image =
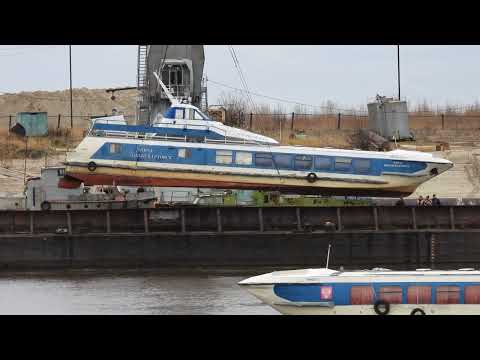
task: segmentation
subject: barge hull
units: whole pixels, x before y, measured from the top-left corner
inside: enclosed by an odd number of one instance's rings
[[[195,207],[151,209],[49,211],[41,212],[15,211],[3,211],[0,217],[0,268],[63,268],[140,267],[249,267],[272,266],[277,268],[288,267],[324,267],[328,246],[331,245],[330,266],[350,268],[387,267],[395,269],[477,267],[480,262],[480,206],[414,208],[357,206],[353,207],[274,207],[270,208],[252,207],[229,208],[215,207]],[[63,234],[55,233],[59,227],[68,230]],[[326,229],[323,224],[327,221],[335,225]]]

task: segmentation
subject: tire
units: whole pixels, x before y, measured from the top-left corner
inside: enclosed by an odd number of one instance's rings
[[[307,180],[309,183],[313,183],[317,181],[317,179],[318,179],[316,174],[314,173],[309,173],[307,176]]]
[[[97,166],[95,162],[89,162],[87,166],[88,170],[92,172],[96,170]]]
[[[419,308],[416,308],[411,311],[410,315],[426,315],[425,311]]]
[[[374,306],[374,310],[377,315],[387,315],[389,312],[390,308],[390,304],[388,302],[381,300],[379,300],[375,302]]]
[[[51,209],[51,204],[49,203],[51,202],[45,201],[41,203],[41,208],[43,211],[47,211]]]

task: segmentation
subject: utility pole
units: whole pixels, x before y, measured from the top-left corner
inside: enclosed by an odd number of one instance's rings
[[[71,45],[69,45],[69,66],[70,84],[70,112],[71,128],[73,128],[73,102],[72,83],[72,66],[71,49]]]
[[[399,101],[401,100],[400,97],[401,97],[400,86],[400,48],[398,44],[397,47],[397,65],[398,83],[398,97]]]
[[[27,166],[27,162],[28,144],[28,137],[25,133],[25,148],[24,165],[24,186],[26,183],[26,178]]]

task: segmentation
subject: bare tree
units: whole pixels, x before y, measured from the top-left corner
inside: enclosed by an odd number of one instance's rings
[[[239,127],[245,127],[246,123],[247,115],[250,111],[250,107],[245,99],[241,94],[234,92],[227,92],[229,93],[222,92],[219,97],[219,102],[226,110],[226,116],[225,123],[230,126]]]

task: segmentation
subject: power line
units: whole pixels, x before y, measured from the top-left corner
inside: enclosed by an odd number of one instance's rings
[[[227,45],[235,66],[239,75],[242,86],[244,89],[246,94],[247,100],[251,102],[253,111],[255,108],[255,104],[250,94],[247,83],[242,70],[240,64],[236,55],[235,49],[231,45]]]
[[[331,107],[325,106],[315,105],[304,103],[299,102],[275,97],[265,95],[249,91],[249,94],[259,97],[265,98],[276,101],[286,103],[303,106],[316,108],[327,109],[332,109]],[[225,84],[209,79],[209,83],[210,82],[217,85],[239,91],[247,91]],[[335,107],[335,110],[360,112],[361,111],[356,111],[352,109],[346,109]]]
[[[29,52],[28,50],[42,50],[48,48],[58,48],[58,46],[40,46],[42,47],[36,46],[38,47],[32,47],[4,48],[0,48],[0,57],[4,57],[15,56],[25,54]],[[19,52],[7,53],[10,51],[15,51],[18,50],[24,50]]]

